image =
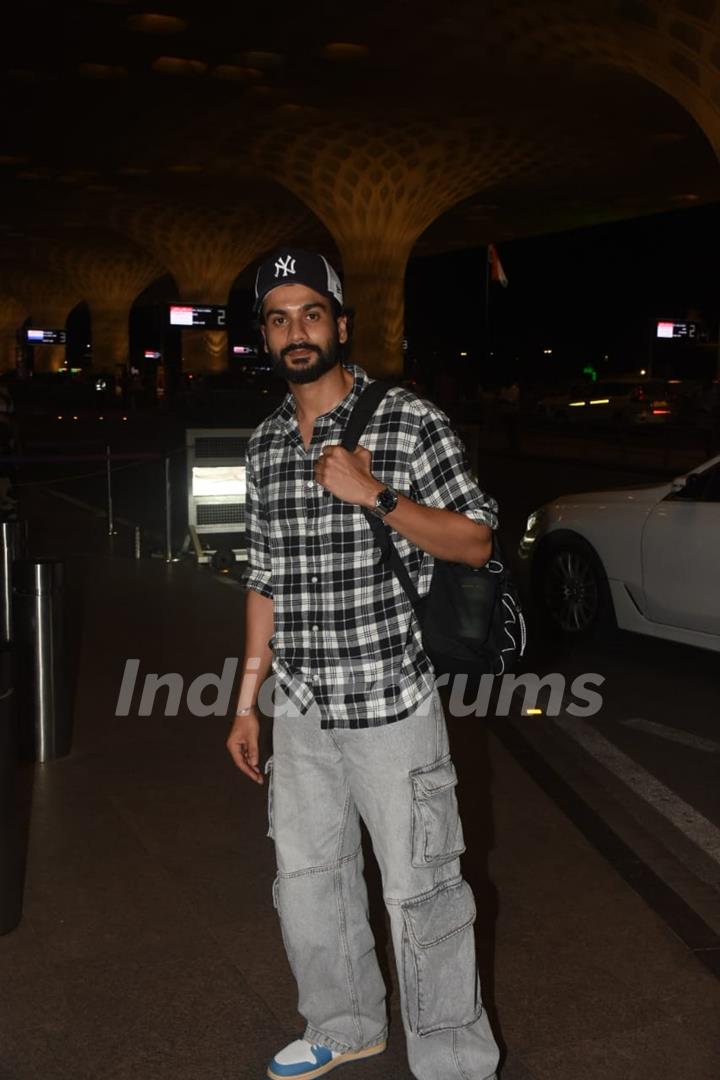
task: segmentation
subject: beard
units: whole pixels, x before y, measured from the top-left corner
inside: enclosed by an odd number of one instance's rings
[[[335,367],[340,360],[340,345],[336,334],[334,340],[324,349],[314,344],[298,343],[293,343],[283,348],[280,352],[270,351],[270,355],[274,374],[291,383],[298,384],[307,384],[317,380],[328,371]],[[316,359],[311,358],[304,362],[304,366],[298,367],[291,366],[285,359],[290,352],[301,349],[306,352],[315,354]]]

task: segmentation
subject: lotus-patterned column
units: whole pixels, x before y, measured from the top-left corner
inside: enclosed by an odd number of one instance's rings
[[[542,4],[505,5],[493,25],[499,47],[508,58],[508,68],[519,61],[541,58],[552,63],[569,61],[582,68],[598,64],[636,75],[662,89],[684,107],[704,132],[716,155],[720,158],[720,33],[717,5],[713,0],[639,0],[635,2],[604,4],[596,1],[580,4],[575,0],[547,0]],[[484,18],[484,14],[478,8],[477,16]]]
[[[429,122],[362,122],[347,118],[318,126],[312,135],[312,153],[308,152],[307,133],[270,129],[258,141],[253,152],[259,165],[299,195],[325,223],[341,252],[348,303],[357,310],[354,357],[377,376],[401,373],[404,311],[404,277],[407,260],[417,237],[443,212],[472,193],[522,169],[529,161],[524,141],[495,132],[478,123],[434,125]]]
[[[12,371],[16,366],[17,331],[27,316],[27,312],[23,305],[15,297],[8,295],[0,295],[0,371]]]
[[[62,274],[38,267],[32,261],[23,269],[7,274],[8,287],[25,311],[25,317],[30,314],[32,325],[36,328],[64,330],[69,313],[81,298],[72,288]],[[61,345],[36,345],[34,349],[34,371],[39,372],[57,372],[65,367],[66,347]]]
[[[128,216],[126,228],[136,243],[141,243],[167,265],[176,281],[182,303],[227,305],[230,289],[237,275],[266,250],[289,235],[296,238],[302,231],[310,214],[285,191],[279,199],[273,195],[271,184],[256,192],[237,187],[235,203],[217,204],[212,208],[175,202],[170,205],[157,202],[149,203]],[[227,367],[227,344],[225,332],[217,330],[183,330],[183,369],[194,372],[222,370]],[[262,192],[270,187],[270,191],[263,199]]]
[[[130,309],[137,296],[156,278],[164,272],[164,268],[142,251],[125,242],[121,237],[98,233],[93,235],[92,245],[78,245],[66,250],[64,258],[66,273],[88,303],[91,315],[92,331],[93,367],[112,370],[117,366],[127,364],[129,351],[128,322]]]

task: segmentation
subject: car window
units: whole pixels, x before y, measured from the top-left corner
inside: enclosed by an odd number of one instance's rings
[[[720,464],[703,472],[692,473],[687,477],[686,485],[668,497],[673,500],[686,501],[694,503],[707,502],[720,503]]]
[[[720,466],[716,466],[705,473],[705,483],[703,487],[701,497],[703,502],[720,502]]]

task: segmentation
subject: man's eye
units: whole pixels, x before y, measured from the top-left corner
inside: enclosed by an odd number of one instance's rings
[[[315,321],[319,319],[319,313],[315,312],[309,312],[306,317],[310,320]]]
[[[275,327],[281,325],[284,321],[284,317],[280,316],[277,316],[273,318],[272,323]]]

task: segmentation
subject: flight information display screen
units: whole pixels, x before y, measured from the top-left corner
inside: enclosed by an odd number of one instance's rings
[[[695,340],[701,337],[701,329],[700,324],[693,322],[682,322],[660,321],[657,324],[657,331],[656,335],[658,338],[673,339]]]
[[[27,343],[33,345],[37,344],[66,345],[66,331],[58,329],[34,329],[28,328],[26,332],[26,337]]]
[[[171,305],[169,309],[169,320],[171,325],[179,327],[195,328],[226,329],[227,309],[224,305]]]

